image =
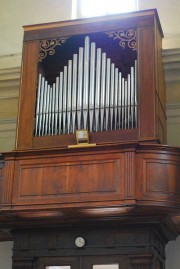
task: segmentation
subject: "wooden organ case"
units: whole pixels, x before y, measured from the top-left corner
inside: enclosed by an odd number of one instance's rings
[[[12,152],[2,153],[0,170],[1,188],[0,198],[1,204],[0,225],[2,229],[9,229],[14,237],[13,268],[45,269],[62,268],[105,268],[109,269],[132,268],[165,269],[165,244],[176,237],[180,231],[180,149],[166,146],[165,90],[161,53],[162,31],[156,10],[149,10],[139,12],[80,20],[58,22],[38,25],[25,26],[20,95],[16,149]]]

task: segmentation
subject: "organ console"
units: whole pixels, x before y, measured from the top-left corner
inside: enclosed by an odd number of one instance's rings
[[[180,168],[180,149],[166,146],[165,92],[161,50],[162,31],[156,9],[131,13],[95,18],[25,26],[18,120],[16,146],[15,151],[2,153],[0,169],[1,189],[0,197],[1,205],[1,227],[11,229],[14,239],[13,269],[26,268],[34,269],[47,268],[51,265],[66,265],[73,268],[96,268],[91,264],[120,264],[125,268],[146,268],[163,269],[165,262],[164,254],[165,244],[176,237],[180,232],[180,186],[179,182]],[[86,245],[78,250],[73,242],[79,237],[85,238]]]

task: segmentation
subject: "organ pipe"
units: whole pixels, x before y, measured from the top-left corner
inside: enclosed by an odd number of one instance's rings
[[[96,48],[96,42],[90,42],[90,38],[86,35],[84,47],[79,48],[78,54],[73,54],[73,59],[68,61],[68,63],[56,78],[54,83],[50,86],[41,73],[39,74],[37,92],[35,119],[35,125],[34,136],[40,136],[75,133],[76,129],[87,129],[91,132],[132,129],[137,127],[137,60],[131,67],[128,76],[123,78],[122,74],[111,60],[101,48]]]
[[[83,81],[83,57],[84,51],[83,47],[80,47],[79,50],[79,57],[78,74],[78,91],[77,96],[78,94],[77,107],[77,115],[78,123],[77,127],[78,129],[82,129],[82,124],[81,126],[82,118],[82,95],[83,87],[82,89]]]

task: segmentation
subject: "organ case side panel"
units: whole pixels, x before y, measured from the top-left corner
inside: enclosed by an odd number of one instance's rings
[[[154,82],[154,49],[153,45],[154,41],[154,31],[153,27],[148,27],[139,29],[139,33],[138,56],[139,54],[138,61],[138,77],[139,111],[139,136],[140,140],[145,140],[152,139],[152,140],[156,137],[155,122],[155,98],[154,93],[155,95]]]
[[[2,203],[3,192],[4,186],[4,162],[5,161],[1,160],[1,154],[0,157],[0,206]]]
[[[34,112],[36,88],[37,74],[37,66],[38,48],[38,44],[37,40],[32,42],[28,42],[24,43],[23,52],[22,74],[21,75],[21,85],[19,105],[19,114],[17,132],[17,143],[16,147],[19,148],[31,148],[32,146],[33,135],[34,121]]]
[[[161,33],[158,27],[157,22],[155,22],[155,36],[156,40],[155,47],[155,75],[156,82],[155,80],[156,94],[156,112],[157,126],[156,124],[157,132],[157,136],[161,142],[161,143],[166,144],[167,142],[167,135],[166,116],[166,110],[165,106],[166,102],[166,92],[165,79],[163,67],[162,58],[162,50]]]

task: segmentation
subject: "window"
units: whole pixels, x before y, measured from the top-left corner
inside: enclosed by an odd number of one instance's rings
[[[138,0],[73,0],[72,14],[73,20],[74,18],[87,17],[91,17],[107,15],[135,11],[137,10],[137,4]]]

